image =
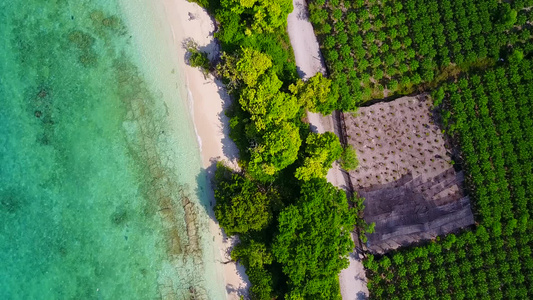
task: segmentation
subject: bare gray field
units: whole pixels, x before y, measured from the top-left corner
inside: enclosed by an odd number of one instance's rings
[[[381,103],[359,109],[355,116],[345,113],[345,119],[349,143],[356,148],[360,166],[350,174],[354,188],[365,201],[365,221],[376,223],[375,233],[368,235],[367,247],[372,252],[380,253],[426,239],[430,239],[474,223],[469,200],[463,193],[463,172],[456,173],[448,153],[446,141],[438,126],[432,122],[431,101],[425,93],[414,97],[404,97],[388,103]]]

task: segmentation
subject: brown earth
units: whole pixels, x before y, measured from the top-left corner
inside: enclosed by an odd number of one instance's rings
[[[345,114],[345,119],[348,143],[356,149],[360,165],[355,171],[351,171],[350,175],[354,188],[365,201],[364,217],[367,222],[376,222],[375,233],[368,235],[367,249],[373,252],[380,253],[426,239],[431,239],[474,223],[469,200],[463,193],[464,175],[454,170],[448,149],[450,149],[440,128],[434,123],[431,110],[432,103],[426,93],[415,97],[404,97],[391,102],[374,104],[368,107],[360,108],[356,114]]]

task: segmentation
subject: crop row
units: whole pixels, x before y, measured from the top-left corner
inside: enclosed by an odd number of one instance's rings
[[[492,64],[500,58],[502,52],[509,45],[522,48],[523,52],[528,53],[533,50],[532,31],[533,10],[526,8],[533,5],[533,1],[512,1],[511,4],[494,0],[479,0],[475,1],[453,0],[434,1],[428,0],[386,1],[371,1],[315,0],[309,4],[311,20],[319,37],[330,74],[340,91],[342,109],[349,110],[364,101],[400,93],[411,93],[419,84],[437,82],[472,66],[484,66]]]
[[[460,135],[464,161],[469,173],[468,179],[477,199],[477,210],[484,224],[492,224],[500,221],[502,217],[507,224],[517,216],[527,218],[529,211],[533,211],[533,165],[532,161],[533,137],[533,124],[531,112],[532,103],[530,97],[533,90],[530,62],[526,60],[520,66],[523,70],[526,79],[522,83],[517,64],[512,64],[507,71],[502,68],[488,71],[483,77],[483,84],[481,77],[476,75],[469,80],[463,79],[449,87],[451,104],[450,108],[454,113],[450,127]]]
[[[406,251],[397,252],[391,256],[384,256],[378,260],[371,257],[364,262],[370,276],[368,284],[371,298],[378,299],[531,299],[532,287],[533,282],[531,274],[533,270],[532,245],[531,235],[527,234],[524,228],[519,228],[502,233],[486,230],[484,226],[479,226],[476,231],[470,231],[457,236],[451,234],[442,240],[430,243],[426,246],[413,248]]]

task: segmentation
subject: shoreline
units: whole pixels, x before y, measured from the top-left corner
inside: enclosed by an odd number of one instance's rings
[[[189,113],[191,116],[195,116],[194,105],[194,97],[189,87],[189,83],[187,79],[186,83],[187,95],[187,104],[189,109]],[[194,130],[197,142],[199,146],[200,152],[201,157],[202,155],[202,139],[199,133],[196,125],[193,119]],[[202,164],[204,167],[204,159],[202,156]]]
[[[215,27],[212,19],[206,10],[195,3],[191,3],[185,0],[164,0],[163,5],[167,21],[171,28],[173,39],[173,47],[180,57],[180,68],[183,72],[187,96],[187,105],[193,121],[196,136],[200,151],[203,167],[206,171],[207,193],[211,204],[207,209],[210,217],[209,222],[210,233],[213,237],[213,249],[217,256],[218,268],[224,280],[227,300],[239,299],[241,295],[247,295],[247,291],[250,285],[242,265],[232,262],[229,254],[232,248],[238,240],[234,238],[227,238],[216,221],[213,210],[214,194],[211,182],[217,161],[223,161],[231,167],[237,167],[238,150],[229,137],[229,119],[224,114],[225,109],[230,105],[231,101],[222,83],[211,75],[204,76],[200,69],[191,67],[185,63],[186,50],[183,46],[183,42],[188,39],[192,39],[197,43],[201,50],[207,52],[212,59],[218,48],[214,40]]]

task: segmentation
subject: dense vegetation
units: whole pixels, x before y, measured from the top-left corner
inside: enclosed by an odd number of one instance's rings
[[[529,53],[533,50],[532,27],[530,23],[533,19],[532,0],[501,1],[497,0],[444,0],[440,1],[426,0],[410,0],[404,1],[378,0],[312,0],[309,5],[310,17],[320,41],[333,84],[340,94],[340,107],[344,110],[351,110],[361,103],[370,99],[380,99],[386,96],[411,93],[418,88],[433,87],[448,78],[473,67],[478,68],[492,65],[511,48],[521,48],[524,53]]]
[[[365,101],[431,88],[446,131],[461,150],[459,165],[465,169],[467,186],[478,222],[474,227],[421,245],[403,249],[379,257],[370,255],[365,262],[372,299],[533,299],[533,225],[529,220],[533,207],[533,127],[532,22],[533,16],[532,1],[462,0],[431,1],[427,0],[392,1],[358,0],[312,0],[309,5],[312,21],[319,36],[332,81],[319,75],[306,82],[297,79],[285,28],[286,15],[291,9],[290,1],[199,0],[210,9],[220,23],[217,35],[225,52],[216,72],[225,82],[235,101],[231,116],[231,135],[241,152],[240,173],[219,164],[216,176],[216,217],[228,234],[239,234],[241,242],[232,252],[232,257],[245,265],[252,284],[250,292],[254,299],[336,299],[340,298],[337,275],[346,264],[346,256],[353,245],[348,234],[355,224],[364,231],[369,228],[357,214],[363,209],[361,199],[352,199],[353,209],[349,209],[345,195],[324,180],[327,169],[341,155],[345,168],[357,166],[355,150],[341,147],[335,136],[312,134],[302,120],[305,109],[327,113],[338,107],[349,111]]]
[[[325,177],[333,162],[341,156],[343,149],[337,137],[331,133],[320,134],[310,133],[309,124],[302,122],[306,110],[328,114],[337,106],[338,94],[330,80],[318,74],[305,82],[298,79],[286,31],[287,14],[292,10],[292,0],[199,1],[215,15],[220,25],[216,34],[224,51],[215,72],[223,80],[234,100],[233,106],[227,113],[230,117],[231,136],[240,151],[240,171],[231,170],[219,162],[215,176],[215,216],[228,235],[238,234],[241,242],[231,251],[232,258],[243,264],[252,284],[250,291],[252,299],[340,299],[338,274],[348,263],[347,257],[354,247],[350,234],[355,225],[368,228],[359,215],[363,200],[356,198],[349,202],[345,193],[327,182]],[[202,56],[191,50],[193,61],[204,66]],[[353,165],[354,157],[348,157]]]
[[[462,149],[462,164],[468,175],[466,179],[479,224],[476,229],[455,235],[451,234],[442,239],[434,241],[424,246],[405,249],[376,259],[372,256],[365,262],[369,276],[369,287],[372,297],[379,299],[533,299],[533,223],[529,220],[533,210],[533,94],[533,60],[522,59],[523,55],[518,51],[509,57],[510,62],[477,74],[464,75],[458,81],[446,85],[435,93],[437,104],[443,100],[440,108],[447,128]]]

